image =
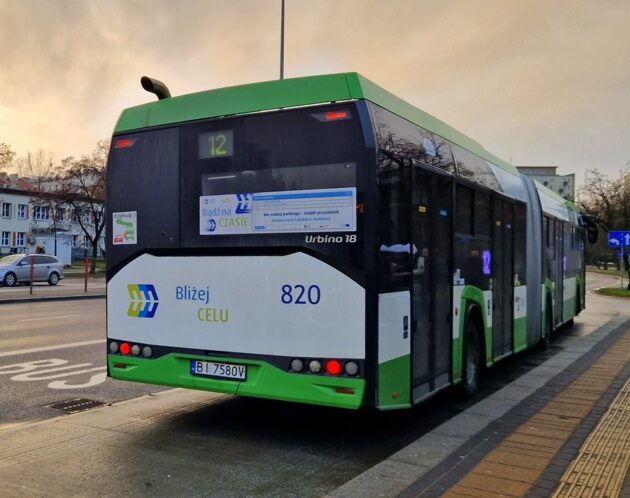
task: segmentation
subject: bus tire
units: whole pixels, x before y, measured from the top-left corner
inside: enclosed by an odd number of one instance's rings
[[[573,327],[574,325],[574,318],[577,317],[580,312],[579,293],[579,288],[578,286],[577,290],[575,306],[574,316],[566,322],[566,326]]]
[[[479,328],[474,318],[470,317],[467,321],[466,328],[464,348],[463,377],[460,390],[463,398],[467,399],[472,397],[479,390],[481,367],[481,353],[480,349]]]
[[[549,298],[547,301],[547,311],[545,314],[545,321],[539,343],[539,347],[541,350],[545,350],[549,348],[552,330],[552,326],[553,320],[552,316],[553,312],[551,305],[551,301]]]

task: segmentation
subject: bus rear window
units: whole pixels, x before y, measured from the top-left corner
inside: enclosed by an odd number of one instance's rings
[[[186,225],[181,233],[193,238],[206,235],[227,235],[280,232],[286,233],[342,231],[355,232],[358,182],[364,152],[361,128],[353,104],[305,108],[193,123],[182,127],[182,214],[197,224]]]

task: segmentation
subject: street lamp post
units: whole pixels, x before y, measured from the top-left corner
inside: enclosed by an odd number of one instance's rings
[[[285,4],[285,0],[281,0],[281,31],[280,54],[280,80],[284,79],[284,20]]]

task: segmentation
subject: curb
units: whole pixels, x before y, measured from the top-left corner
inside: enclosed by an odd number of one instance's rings
[[[30,302],[57,301],[71,300],[93,299],[97,299],[104,298],[107,296],[104,294],[94,294],[90,295],[81,295],[59,296],[42,297],[24,298],[18,298],[0,299],[0,305],[5,304],[12,304]]]

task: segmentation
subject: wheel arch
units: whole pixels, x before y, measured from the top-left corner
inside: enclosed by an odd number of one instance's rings
[[[464,330],[467,330],[467,324],[471,322],[477,326],[477,332],[479,344],[480,361],[481,365],[487,365],[486,334],[485,332],[486,328],[481,307],[476,301],[467,300],[464,324]]]

